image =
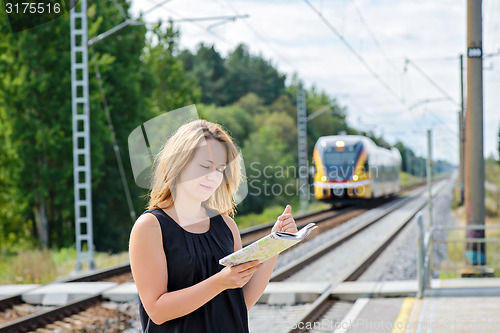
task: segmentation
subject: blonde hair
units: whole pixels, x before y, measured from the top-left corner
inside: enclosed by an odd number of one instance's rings
[[[220,125],[204,120],[195,120],[180,127],[166,142],[161,150],[156,156],[153,165],[149,198],[148,209],[158,208],[161,203],[169,201],[168,206],[163,208],[168,208],[173,205],[173,193],[175,196],[176,180],[184,168],[192,159],[195,153],[197,147],[202,140],[214,139],[224,144],[227,154],[227,165],[224,171],[222,183],[209,198],[201,204],[209,209],[214,210],[220,214],[227,214],[233,217],[236,211],[236,204],[233,197],[239,186],[242,175],[241,172],[241,158],[238,148],[229,135],[224,131]]]

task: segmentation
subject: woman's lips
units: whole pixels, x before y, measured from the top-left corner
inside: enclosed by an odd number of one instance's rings
[[[214,189],[212,187],[204,186],[206,185],[201,185],[202,187],[208,191],[212,191]]]

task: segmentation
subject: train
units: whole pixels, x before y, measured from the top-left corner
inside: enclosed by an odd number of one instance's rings
[[[394,147],[389,149],[377,146],[373,140],[367,137],[359,135],[331,135],[318,138],[313,151],[312,168],[314,198],[319,201],[334,204],[359,203],[378,197],[391,196],[397,194],[401,188],[400,174],[402,161],[401,155],[398,149]]]

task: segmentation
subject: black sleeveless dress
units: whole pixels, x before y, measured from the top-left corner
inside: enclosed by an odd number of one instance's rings
[[[220,214],[210,218],[210,227],[207,232],[199,234],[186,231],[161,209],[149,209],[143,213],[151,213],[156,216],[161,228],[164,251],[167,259],[168,281],[167,290],[170,292],[192,286],[219,272],[223,267],[217,261],[234,251],[234,241],[232,233]],[[242,288],[228,289],[219,294],[200,308],[186,315],[166,322],[157,326],[149,317],[140,300],[139,309],[143,333],[248,333],[248,316]]]

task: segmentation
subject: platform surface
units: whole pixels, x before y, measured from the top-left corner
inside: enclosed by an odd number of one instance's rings
[[[358,299],[350,311],[340,323],[336,325],[335,333],[449,333],[500,332],[500,297],[430,297],[421,299],[409,297],[410,298],[374,298],[368,299],[364,298]]]
[[[500,297],[430,297],[432,298],[415,299],[412,307],[408,314],[408,320],[405,324],[406,330],[401,332],[410,333],[436,333],[453,332],[457,333],[474,332],[500,332]]]
[[[138,294],[136,286],[134,282],[126,282],[107,290],[103,292],[102,296],[107,299],[114,302],[126,302],[133,301],[138,299]]]
[[[117,285],[116,283],[110,282],[72,282],[68,283],[51,283],[22,294],[22,298],[24,302],[31,304],[52,305],[57,306],[64,305],[85,297],[101,293]]]
[[[21,294],[29,291],[40,286],[41,285],[35,284],[14,284],[12,285],[0,285],[0,299],[9,297]]]

